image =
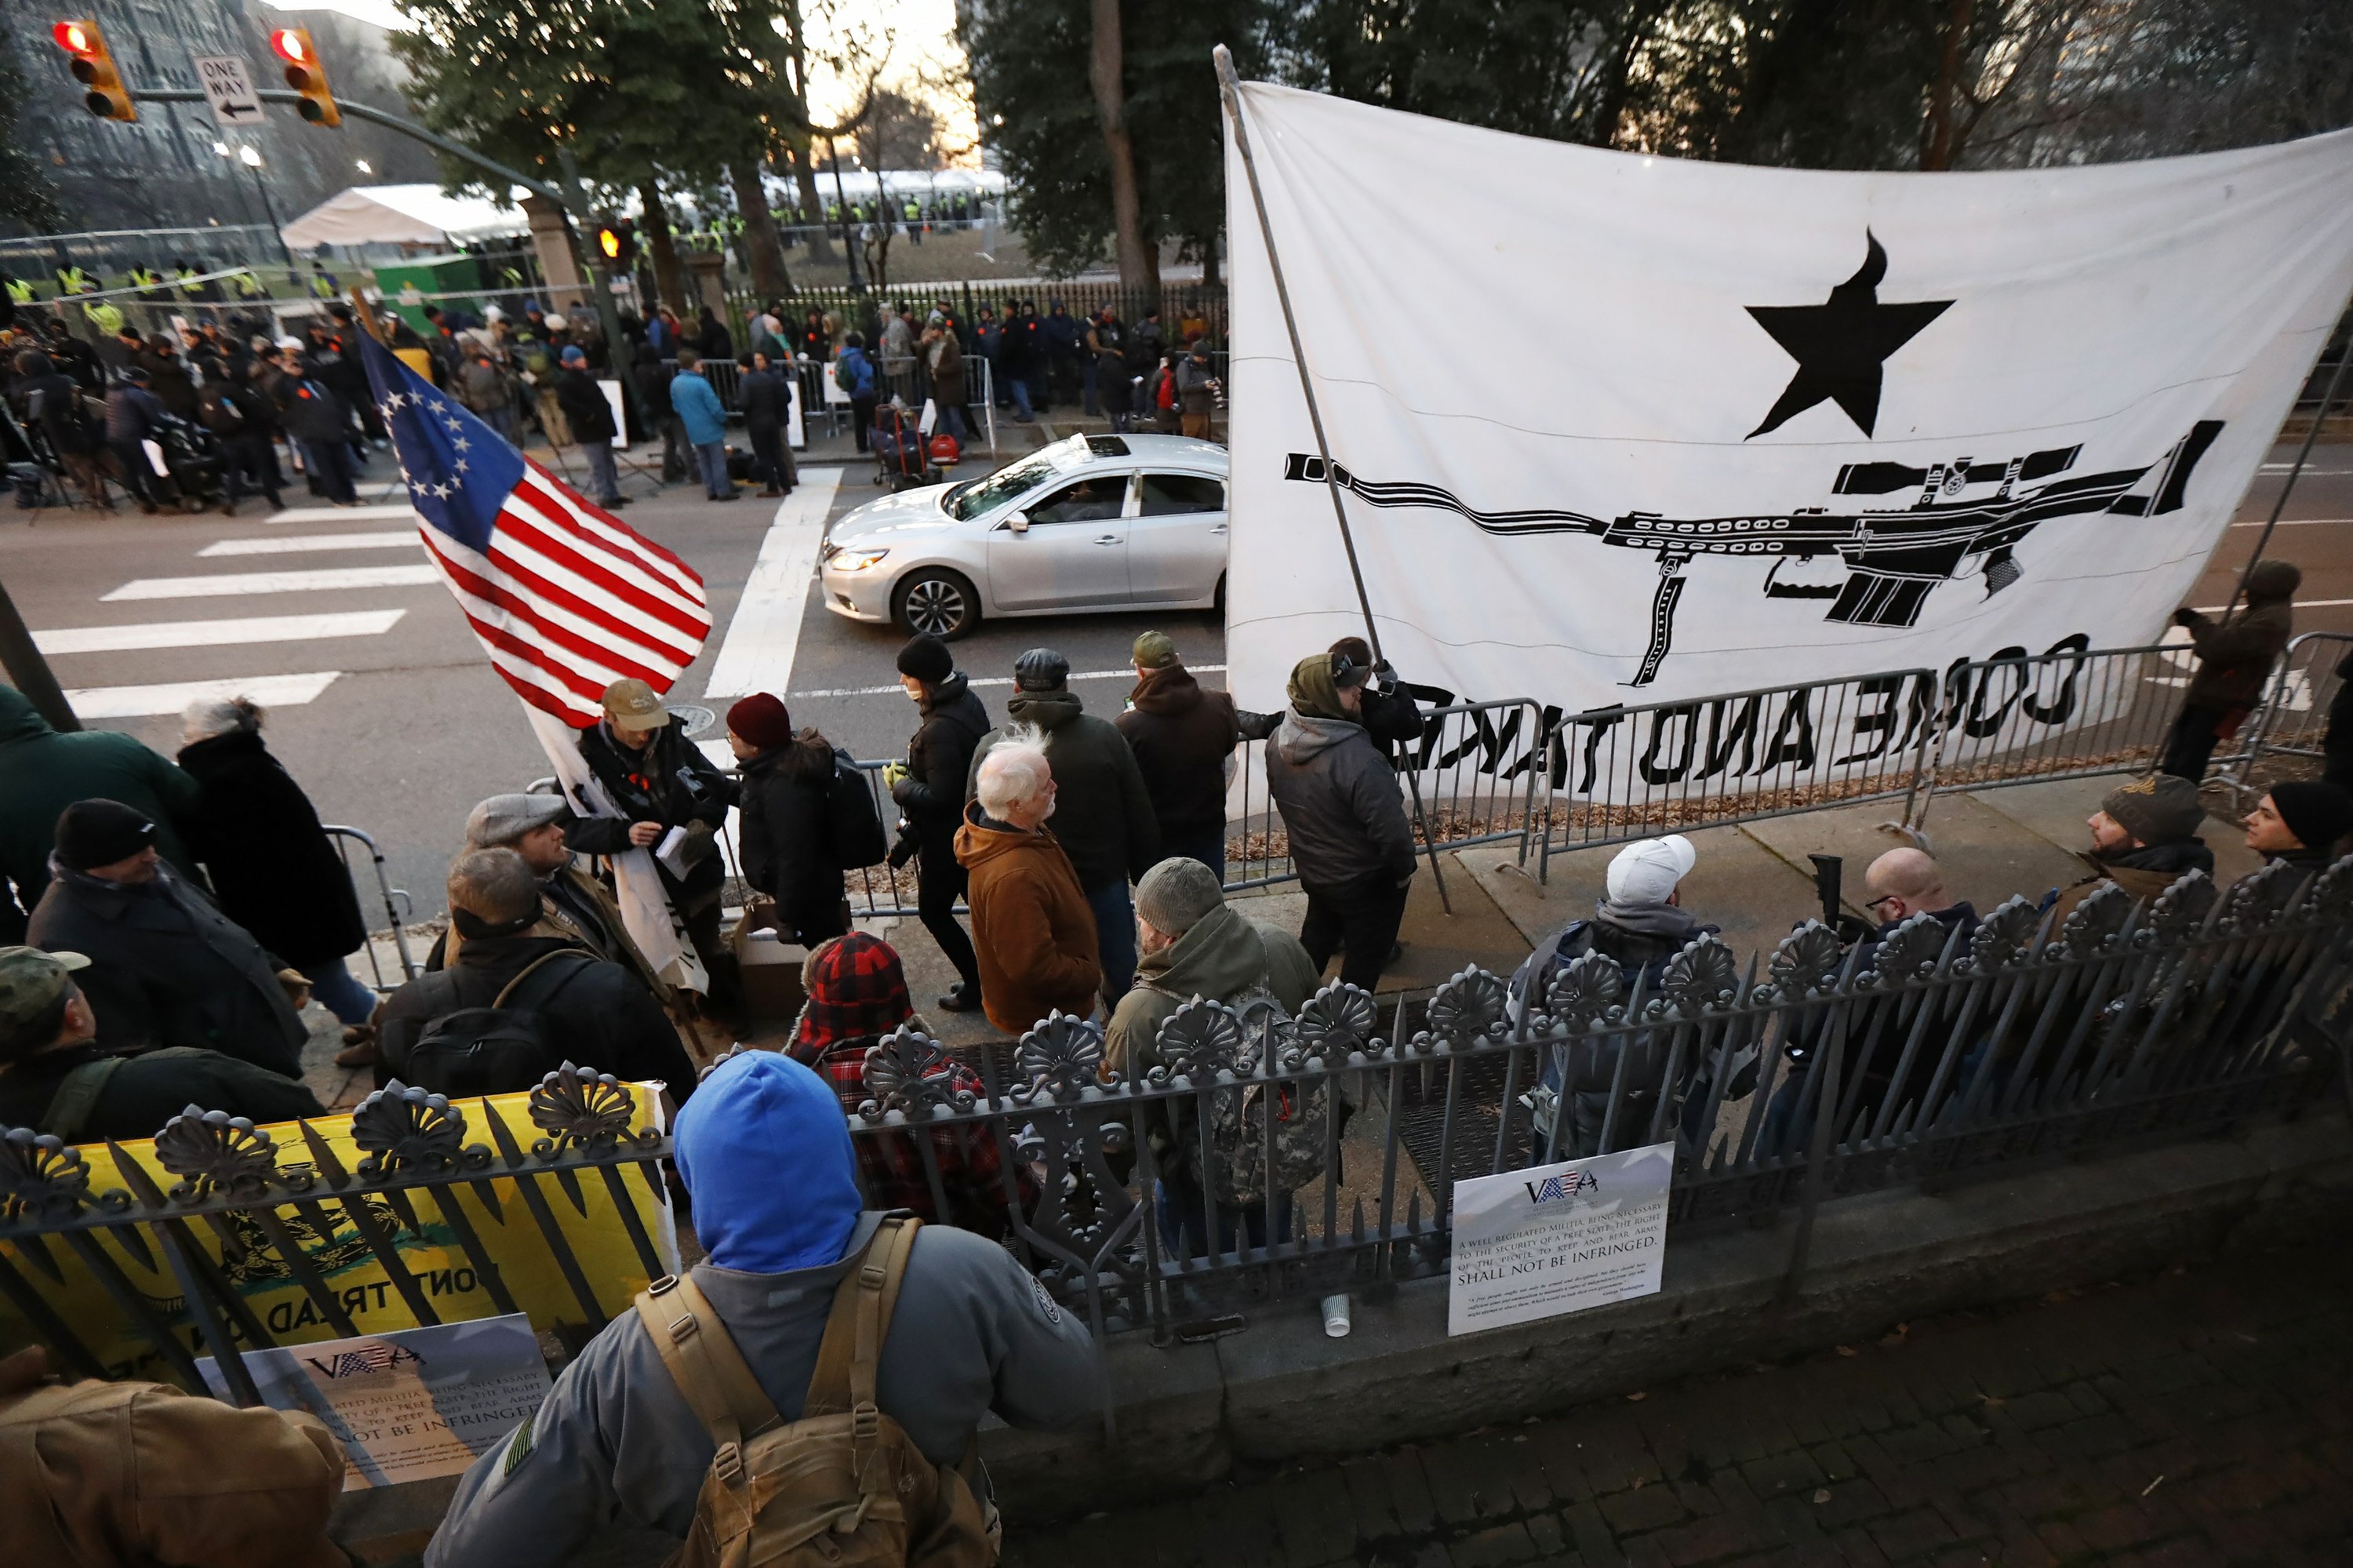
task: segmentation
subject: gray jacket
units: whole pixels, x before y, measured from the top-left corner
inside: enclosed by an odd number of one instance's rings
[[[427,1568],[555,1568],[574,1562],[595,1533],[617,1520],[684,1537],[692,1524],[695,1498],[715,1451],[632,1310],[622,1311],[561,1374],[536,1414],[468,1469],[426,1554]],[[880,1362],[877,1402],[935,1465],[956,1463],[986,1411],[1024,1428],[1073,1426],[1098,1408],[1104,1377],[1099,1354],[1082,1319],[1057,1305],[1003,1248],[971,1232],[927,1224],[918,1233]],[[871,1211],[861,1217],[842,1262],[784,1274],[754,1274],[700,1265],[691,1271],[782,1417],[799,1414],[836,1287],[881,1218]]]
[[[1265,752],[1268,789],[1287,829],[1291,855],[1304,887],[1311,891],[1337,889],[1380,874],[1402,884],[1415,870],[1415,846],[1396,774],[1363,726],[1345,720],[1303,715],[1294,710],[1286,713]]]

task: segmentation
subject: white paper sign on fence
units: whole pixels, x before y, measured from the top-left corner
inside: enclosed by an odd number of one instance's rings
[[[1660,1289],[1674,1145],[1671,1142],[1455,1182],[1453,1190],[1452,1247],[1449,1335],[1501,1328],[1655,1293]]]
[[[1335,470],[1320,459],[1244,167],[1228,142],[1233,316],[1229,683],[1245,707],[1273,708],[1298,657],[1362,628],[1326,482],[1338,484],[1386,651],[1402,675],[1469,700],[1524,696],[1567,714],[2075,647],[2120,648],[2153,641],[2215,546],[2353,288],[2353,131],[2232,152],[2104,166],[1930,175],[1756,168],[1599,150],[1452,124],[1293,90],[1245,84],[1240,102]],[[1398,330],[1436,312],[1459,330]]]
[[[325,1424],[344,1446],[346,1491],[459,1474],[538,1407],[551,1381],[527,1315],[513,1315],[288,1347],[245,1351],[242,1359],[267,1406],[309,1412]],[[228,1386],[216,1361],[206,1358],[196,1362],[209,1387],[225,1397]]]

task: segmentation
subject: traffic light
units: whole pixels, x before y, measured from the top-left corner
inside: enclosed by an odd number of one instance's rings
[[[127,122],[136,121],[138,116],[100,28],[94,20],[82,19],[59,22],[53,26],[53,38],[73,58],[69,69],[76,79],[86,86],[85,105],[94,116]]]
[[[332,127],[340,125],[342,118],[307,28],[281,28],[272,30],[269,37],[273,51],[285,62],[284,78],[289,87],[300,94],[302,101],[297,107],[301,117],[311,123]]]
[[[637,243],[633,221],[618,218],[605,225],[596,232],[596,242],[600,252],[608,260],[624,269],[631,267],[636,260]]]

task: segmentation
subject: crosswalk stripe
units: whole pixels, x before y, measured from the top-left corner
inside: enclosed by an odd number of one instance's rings
[[[339,671],[137,685],[69,689],[64,694],[78,715],[85,719],[124,718],[177,714],[197,698],[243,695],[266,707],[296,706],[312,702],[342,674]]]
[[[212,597],[438,584],[442,580],[437,567],[429,563],[410,565],[227,574],[210,576],[136,579],[101,596],[101,602]]]
[[[219,540],[195,553],[201,557],[270,555],[351,549],[386,549],[419,546],[418,536],[412,529],[339,535],[308,535],[229,538]]]
[[[783,692],[788,685],[826,518],[841,475],[839,468],[803,469],[796,491],[780,503],[735,608],[704,686],[704,696],[734,697],[756,692]]]
[[[415,519],[417,515],[413,506],[404,502],[396,503],[365,505],[355,507],[301,507],[283,510],[264,520],[270,524],[350,521],[395,518]]]
[[[33,635],[38,650],[47,655],[121,651],[200,647],[366,636],[385,633],[406,615],[404,608],[388,609],[320,614],[158,622],[36,630]]]

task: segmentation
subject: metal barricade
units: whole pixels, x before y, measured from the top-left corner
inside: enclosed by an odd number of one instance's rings
[[[348,874],[353,874],[349,845],[359,844],[366,853],[385,917],[385,931],[400,966],[400,978],[387,984],[378,944],[379,934],[371,929],[366,948],[374,991],[384,994],[422,972],[408,946],[406,924],[413,911],[413,901],[407,890],[396,888],[390,884],[385,857],[371,834],[355,827],[322,823],[322,830],[334,844]]]
[[[1973,789],[2062,779],[2146,772],[2158,761],[2195,664],[2186,643],[2095,651],[2065,643],[2036,656],[2017,649],[1985,660],[1955,662],[1945,673],[1935,697],[1934,747],[1928,762],[1929,778],[1906,816],[1915,830],[1925,821],[1935,793],[1956,789]]]
[[[2284,767],[2325,759],[2333,708],[2347,685],[2339,670],[2353,652],[2353,634],[2317,631],[2300,634],[2291,641],[2257,716],[2248,726],[2243,754],[2224,776],[2242,798],[2260,793]]]
[[[1546,874],[1550,853],[1614,844],[1686,828],[1755,821],[1831,806],[1910,796],[1920,787],[1939,711],[1936,678],[1916,668],[1671,702],[1610,706],[1572,715],[1549,710],[1538,768],[1546,775],[1539,875]]]
[[[1423,736],[1392,753],[1419,848],[1434,864],[1437,852],[1517,838],[1525,861],[1535,815],[1535,793],[1545,747],[1544,715],[1531,700],[1514,698],[1425,708]],[[1228,792],[1227,889],[1233,892],[1297,880],[1282,821],[1267,791],[1263,754],[1270,741],[1250,741],[1237,750]]]

